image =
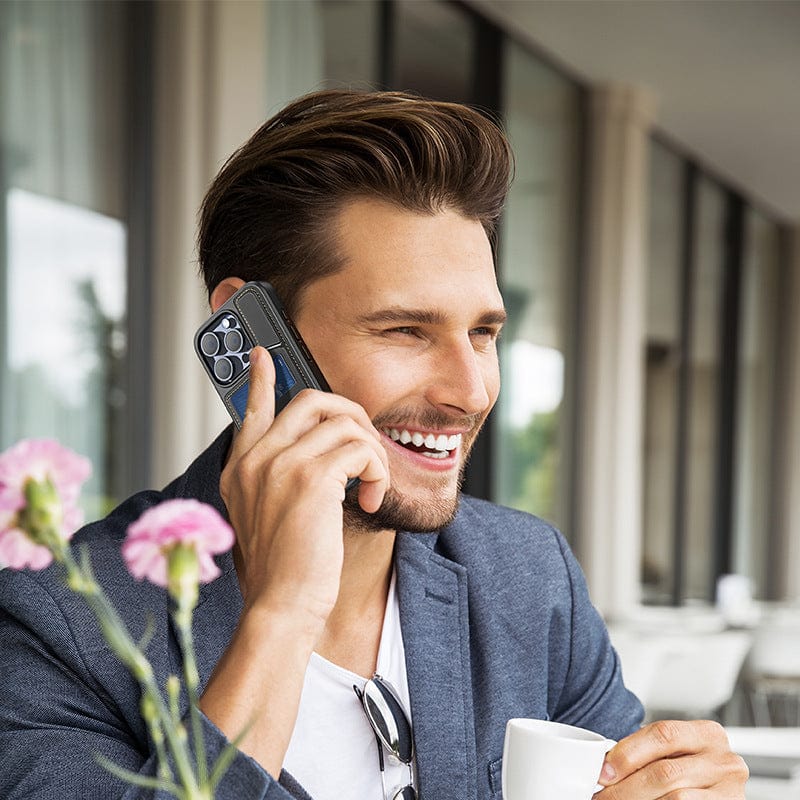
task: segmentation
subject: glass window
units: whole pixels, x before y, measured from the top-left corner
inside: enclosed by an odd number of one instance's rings
[[[267,6],[267,106],[271,114],[297,97],[324,88],[340,86],[365,90],[375,87],[379,70],[379,6],[375,0],[293,0],[293,2],[270,2]]]
[[[335,84],[357,89],[376,89],[380,71],[379,35],[380,25],[380,9],[377,0],[318,0],[322,20],[323,38],[323,70],[325,78]]]
[[[393,46],[394,58],[391,77],[393,88],[416,91],[428,97],[458,102],[471,102],[473,55],[475,47],[473,26],[470,17],[456,6],[441,2],[420,2],[416,0],[399,0],[392,4],[394,36]]]
[[[293,0],[293,2],[268,2],[266,6],[267,37],[266,56],[267,60],[266,84],[268,117],[297,96],[323,88],[321,83],[324,78],[323,69],[323,44],[322,3],[317,0]]]
[[[119,474],[127,398],[125,393],[127,248],[125,90],[125,5],[87,2],[1,2],[0,6],[0,310],[0,447],[24,437],[54,437],[92,460],[95,471],[84,495],[89,517],[98,516],[127,489]]]
[[[775,355],[777,351],[776,332],[777,310],[779,303],[779,230],[776,224],[758,212],[750,210],[747,216],[739,343],[736,429],[735,447],[733,568],[735,572],[749,576],[757,593],[762,597],[767,596],[766,588],[769,544],[771,539],[769,497],[772,474],[772,456],[775,382],[776,374]]]
[[[682,274],[681,243],[684,164],[679,157],[654,140],[651,144],[647,285],[645,408],[643,521],[644,527],[642,573],[643,598],[646,602],[661,603],[670,601],[674,585],[675,485],[677,472],[678,410],[681,350]]]
[[[576,246],[580,92],[573,84],[514,43],[507,44],[504,83],[504,106],[508,132],[516,155],[516,174],[504,216],[500,254],[500,274],[509,320],[501,342],[502,389],[496,414],[493,498],[500,502],[538,514],[569,530],[566,505],[568,496],[567,477],[569,441],[567,362],[572,356],[570,301],[573,287]]]
[[[684,598],[707,600],[712,594],[715,519],[716,461],[718,452],[720,363],[721,349],[720,335],[723,287],[724,232],[726,199],[723,189],[708,178],[701,178],[698,187],[696,230],[693,258],[691,328],[692,337],[688,347],[689,379],[688,431],[686,460],[686,544],[683,555],[683,568],[685,579]]]

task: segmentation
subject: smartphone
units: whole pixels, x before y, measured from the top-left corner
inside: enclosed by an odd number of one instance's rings
[[[244,285],[199,328],[194,337],[195,349],[205,369],[237,428],[241,428],[245,412],[249,387],[249,355],[252,348],[259,345],[267,349],[272,357],[276,372],[275,395],[275,414],[279,413],[299,392],[306,388],[330,391],[330,387],[287,314],[272,286],[266,282],[249,282]]]

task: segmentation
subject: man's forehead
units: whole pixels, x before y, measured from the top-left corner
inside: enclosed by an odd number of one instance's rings
[[[432,213],[413,212],[378,200],[350,201],[337,217],[335,244],[339,257],[340,269],[309,284],[308,291],[322,302],[324,295],[346,305],[358,315],[379,314],[388,316],[388,310],[442,310],[456,304],[468,305],[473,315],[475,310],[500,311],[503,305],[497,285],[492,252],[482,224],[451,210]]]

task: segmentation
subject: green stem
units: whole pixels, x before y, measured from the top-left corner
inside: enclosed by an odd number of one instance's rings
[[[156,708],[153,703],[149,693],[144,693],[140,704],[142,715],[148,726],[151,738],[156,748],[158,764],[157,769],[158,777],[162,779],[172,781],[173,777],[165,747],[165,737],[163,727]]]
[[[205,789],[208,785],[208,773],[202,723],[199,710],[199,675],[197,667],[191,628],[192,610],[178,607],[175,612],[174,617],[178,630],[183,657],[184,679],[187,688],[196,764],[198,771],[200,786]]]
[[[78,565],[66,543],[60,542],[52,550],[55,559],[65,567],[69,587],[83,596],[95,615],[106,640],[122,663],[131,671],[151,704],[165,737],[178,772],[182,789],[181,795],[184,800],[203,797],[205,793],[199,788],[192,769],[186,746],[186,733],[182,726],[174,724],[156,683],[151,666],[144,655],[129,635],[121,619],[94,578],[87,557]]]

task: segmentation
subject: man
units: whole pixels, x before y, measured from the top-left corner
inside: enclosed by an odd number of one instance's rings
[[[410,784],[427,800],[499,798],[504,725],[511,716],[547,718],[588,727],[621,741],[608,756],[602,780],[606,800],[648,800],[667,797],[742,798],[746,770],[715,723],[661,723],[640,729],[641,706],[625,688],[603,624],[588,600],[582,574],[562,538],[545,523],[520,513],[459,496],[459,480],[471,446],[500,391],[496,343],[506,316],[495,278],[491,243],[508,184],[511,154],[496,125],[467,108],[395,94],[328,92],[302,98],[265,125],[226,164],[204,200],[199,255],[214,310],[248,279],[272,281],[334,392],[304,392],[274,417],[274,366],[264,350],[254,349],[247,412],[239,434],[224,433],[182,476],[162,492],[138,495],[78,537],[91,545],[96,570],[137,633],[144,627],[142,609],[156,609],[155,632],[148,651],[158,675],[174,671],[178,656],[163,597],[127,577],[117,552],[125,528],[145,508],[168,497],[193,496],[226,511],[237,535],[233,555],[219,560],[224,575],[204,589],[194,620],[207,748],[213,754],[246,729],[217,797],[411,798]],[[89,616],[49,573],[2,575],[0,632],[6,645],[0,705],[0,796],[52,798],[55,775],[60,797],[120,797],[124,788],[91,760],[96,751],[141,774],[153,774],[153,750],[138,714],[136,686],[108,654]],[[416,750],[410,767],[376,757],[375,734],[352,686],[362,692],[376,672],[393,685],[410,716]],[[358,489],[345,493],[349,479],[360,478]]]

